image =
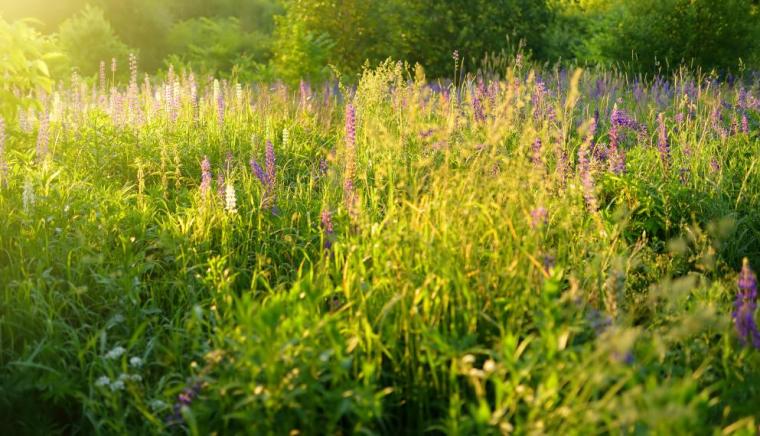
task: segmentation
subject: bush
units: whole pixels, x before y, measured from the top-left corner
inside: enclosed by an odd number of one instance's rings
[[[49,92],[52,86],[52,82],[46,62],[60,56],[55,52],[53,43],[49,38],[45,38],[30,26],[31,21],[23,20],[8,23],[0,17],[0,75],[3,79],[0,83],[0,114],[6,121],[15,120],[18,107],[24,108],[40,105],[39,101],[29,96],[32,91],[39,89]]]
[[[240,21],[236,18],[202,18],[185,20],[174,25],[168,36],[168,42],[171,52],[175,54],[169,62],[174,63],[179,62],[202,72],[222,76],[229,73],[235,67],[240,71],[239,77],[248,80],[254,79],[271,57],[271,38],[267,35],[257,32],[247,32],[242,29]]]
[[[87,5],[78,15],[70,18],[60,25],[58,34],[60,45],[71,61],[72,65],[77,68],[84,75],[92,75],[97,74],[101,60],[110,63],[111,58],[116,58],[121,65],[126,65],[129,49],[115,34],[113,29],[101,9]]]
[[[752,53],[757,46],[758,14],[751,0],[727,0],[718,2],[711,0],[644,0],[630,1],[616,0],[601,20],[594,20],[596,28],[586,45],[586,55],[590,60],[604,62],[627,62],[630,69],[649,72],[674,70],[682,61],[707,68],[727,69],[738,65],[739,57]]]

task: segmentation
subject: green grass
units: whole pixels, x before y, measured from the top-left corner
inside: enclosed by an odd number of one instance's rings
[[[688,76],[669,77],[672,93],[649,82],[637,98],[636,84],[613,72],[589,71],[573,79],[560,72],[509,68],[488,99],[471,76],[445,97],[391,63],[365,73],[356,89],[314,92],[308,99],[284,87],[219,85],[225,96],[225,120],[219,124],[213,86],[200,86],[197,117],[190,100],[190,80],[177,78],[182,95],[174,121],[162,86],[131,95],[127,88],[93,97],[86,84],[46,98],[51,118],[49,155],[36,155],[37,124],[26,132],[13,122],[3,156],[11,168],[0,192],[0,423],[11,434],[237,433],[262,434],[469,434],[684,434],[755,433],[760,423],[760,352],[740,344],[730,316],[742,257],[760,266],[760,180],[757,108],[735,108],[738,89],[696,78],[699,96],[684,97]],[[608,143],[609,114],[615,102],[647,130],[626,134],[627,172],[615,176],[600,157],[590,164],[599,211],[587,208],[576,161],[595,108],[601,112],[595,142]],[[343,191],[346,155],[344,116],[347,99],[356,107],[356,215],[348,214]],[[249,158],[264,164],[264,143],[272,139],[276,153],[275,214],[268,206],[266,187],[250,172]],[[215,181],[229,151],[234,159],[225,179],[236,187],[237,213],[226,212]],[[710,114],[723,101],[730,105],[719,124],[730,131],[731,121],[746,113],[751,131],[720,135]],[[665,113],[671,149],[671,164],[664,166],[657,149],[657,113]],[[181,390],[197,383],[200,391],[177,424],[167,425]],[[332,211],[335,230],[333,249],[327,251],[319,214]],[[212,161],[214,180],[209,196],[200,194],[202,157]],[[543,75],[549,93],[538,103],[534,100],[536,73]],[[531,210],[546,208],[546,223],[532,223]],[[541,138],[540,164],[531,161],[534,139]],[[473,108],[477,95],[487,118],[479,122]],[[133,95],[142,115],[127,108]],[[678,125],[675,114],[693,113]],[[746,86],[757,97],[757,83]]]

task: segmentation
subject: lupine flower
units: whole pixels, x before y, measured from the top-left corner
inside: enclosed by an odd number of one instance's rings
[[[49,130],[49,117],[47,113],[43,113],[40,119],[38,134],[37,139],[36,148],[37,158],[43,161],[48,154]]]
[[[536,138],[532,145],[532,155],[531,160],[534,166],[538,167],[542,167],[541,150],[542,146],[542,142],[540,138]]]
[[[714,172],[716,172],[720,171],[720,165],[716,159],[714,158],[712,158],[710,162],[711,171]]]
[[[332,246],[332,240],[334,236],[334,229],[332,219],[332,214],[327,210],[323,210],[321,214],[321,222],[324,233],[324,247],[326,250],[330,250]]]
[[[476,122],[484,122],[486,118],[484,112],[482,103],[479,97],[477,95],[473,97],[472,102],[473,116]]]
[[[749,126],[748,119],[745,112],[745,114],[742,114],[741,123],[741,132],[744,134],[749,134]]]
[[[670,147],[669,143],[667,130],[665,124],[664,117],[664,113],[660,113],[658,116],[658,148],[660,155],[661,162],[662,162],[666,172],[668,170],[670,163]]]
[[[537,228],[546,224],[547,220],[548,212],[546,208],[542,207],[538,207],[530,211],[531,221],[530,225],[533,229]]]
[[[22,200],[23,210],[28,213],[29,213],[36,202],[36,198],[31,178],[28,175],[25,179],[23,187]]]
[[[267,178],[265,173],[263,169],[253,157],[249,162],[250,164],[252,173],[258,178],[262,185],[267,186],[268,184]]]
[[[345,126],[345,147],[346,145],[344,184],[344,195],[346,206],[350,216],[355,219],[358,212],[356,208],[357,199],[354,184],[354,180],[356,168],[355,159],[355,107],[349,103],[346,107]]]
[[[589,153],[591,141],[593,140],[593,135],[595,131],[595,124],[592,120],[586,140],[581,145],[578,151],[578,168],[583,189],[584,198],[589,211],[596,212],[598,207],[594,192],[594,181],[591,172],[591,165]]]
[[[289,141],[290,137],[288,128],[286,127],[284,127],[282,133],[282,141],[283,147],[287,147],[289,145]]]
[[[755,321],[754,317],[756,309],[757,291],[757,279],[755,274],[750,267],[748,259],[744,257],[742,269],[739,275],[738,283],[739,291],[736,296],[735,304],[734,305],[735,309],[732,314],[736,330],[739,336],[741,342],[745,345],[751,345],[755,348],[760,349],[760,332]]]
[[[177,399],[173,406],[171,415],[167,419],[167,424],[171,426],[175,425],[179,425],[183,423],[184,419],[182,415],[182,407],[190,407],[193,401],[199,394],[202,388],[201,382],[197,382],[189,386],[184,388],[182,392],[178,394]]]
[[[235,189],[232,183],[227,183],[225,190],[225,208],[228,212],[233,214],[237,212],[236,205],[236,194]]]
[[[212,180],[211,164],[207,156],[205,156],[201,164],[202,174],[202,178],[200,187],[201,193],[204,197],[209,191],[211,186]]]
[[[619,143],[621,138],[619,128],[627,124],[628,120],[624,113],[617,108],[617,104],[614,104],[611,116],[611,125],[609,135],[610,140],[609,151],[609,165],[610,171],[614,174],[619,175],[625,172],[625,154]]]

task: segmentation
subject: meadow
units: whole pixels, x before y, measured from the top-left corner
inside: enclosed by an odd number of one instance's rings
[[[634,76],[607,69],[536,66],[519,57],[479,74],[464,73],[455,53],[451,81],[428,80],[422,68],[389,61],[363,72],[356,86],[339,83],[245,83],[171,70],[160,76],[141,76],[134,58],[126,84],[114,79],[127,66],[102,64],[95,80],[74,76],[68,84],[34,95],[38,106],[0,124],[0,426],[9,434],[748,434],[760,431],[760,337],[756,325],[756,279],[750,268],[760,266],[760,77],[747,74],[739,80],[683,71],[667,76]]]

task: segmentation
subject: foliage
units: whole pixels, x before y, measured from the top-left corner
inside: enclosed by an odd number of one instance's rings
[[[58,38],[61,48],[67,56],[73,66],[77,68],[82,75],[89,76],[96,75],[99,70],[100,61],[105,62],[110,66],[112,59],[116,59],[118,65],[127,65],[128,57],[130,50],[116,35],[111,25],[105,17],[102,10],[88,5],[77,15],[63,22],[58,31]]]
[[[235,18],[202,18],[183,21],[175,24],[168,36],[168,45],[171,53],[182,63],[189,66],[198,71],[215,75],[226,74],[235,68],[243,74],[238,78],[248,81],[260,78],[257,74],[271,57],[271,49],[268,35],[255,32],[247,32],[242,29],[240,21]]]
[[[47,61],[55,59],[58,55],[51,41],[32,28],[30,20],[22,20],[9,23],[0,17],[0,78],[0,115],[11,122],[15,121],[18,108],[25,109],[33,106],[38,107],[40,102],[31,95],[32,91],[40,89],[50,92],[53,83],[49,75]]]
[[[683,63],[702,67],[708,70],[714,68],[737,68],[740,56],[746,59],[759,48],[757,44],[760,28],[760,15],[752,0],[728,0],[724,1],[698,0],[648,0],[626,1],[619,0],[613,3],[599,20],[593,20],[593,35],[586,41],[589,60],[598,61],[625,62],[631,70],[648,72],[673,70]]]

